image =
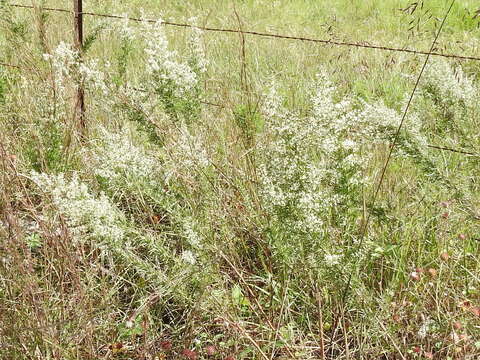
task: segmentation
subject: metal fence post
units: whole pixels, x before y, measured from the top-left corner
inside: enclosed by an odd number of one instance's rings
[[[82,0],[73,0],[74,4],[74,11],[75,45],[81,57],[83,50],[83,7]],[[77,95],[75,109],[75,114],[83,136],[86,128],[85,109],[85,97],[83,83],[79,83],[77,91]]]

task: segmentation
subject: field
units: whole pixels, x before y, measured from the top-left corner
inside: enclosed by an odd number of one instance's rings
[[[16,1],[34,8],[13,7],[0,0],[0,359],[161,359],[366,359],[480,359],[480,113],[480,60],[419,54],[243,34],[239,30],[422,51],[438,53],[480,58],[480,4],[473,0],[403,0],[363,1],[331,0],[182,0],[84,0],[84,12],[119,15],[119,19],[85,14],[83,51],[74,46],[74,15],[69,12],[47,11],[44,7],[72,9],[72,0]],[[85,93],[85,112],[80,111],[79,88]],[[202,31],[203,27],[231,29],[238,32]],[[194,25],[190,27],[163,25],[163,21]]]

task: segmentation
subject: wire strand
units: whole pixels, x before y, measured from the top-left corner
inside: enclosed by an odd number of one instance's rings
[[[370,44],[366,41],[360,42],[346,41],[342,41],[327,39],[321,39],[298,36],[269,33],[255,31],[199,26],[183,23],[179,23],[166,21],[162,21],[161,24],[169,26],[188,28],[196,28],[201,30],[210,32],[233,33],[237,33],[267,38],[291,40],[306,42],[318,43],[326,45],[353,47],[370,49],[394,52],[400,52],[419,55],[433,56],[463,60],[467,60],[480,61],[480,57],[466,55],[450,54],[434,52],[432,48],[429,52],[413,49],[392,47]],[[115,19],[127,19],[131,21],[140,22],[155,23],[159,20],[147,19],[109,14],[103,14],[92,12],[82,12],[78,14],[91,16]],[[44,7],[39,8],[47,11],[54,11],[66,13],[75,13],[71,10],[58,8]],[[29,9],[34,9],[34,6],[28,5],[10,4],[7,6]]]
[[[371,207],[374,208],[377,199],[383,183],[387,169],[391,159],[394,149],[398,142],[398,138],[402,129],[411,104],[429,59],[431,55],[427,55],[419,74],[404,111],[400,122],[394,136],[393,141],[390,147],[386,161],[381,171],[381,175],[375,190],[371,203]],[[361,231],[359,243],[355,246],[353,254],[356,253],[363,245],[371,216],[371,212],[369,211],[364,222]],[[451,4],[446,13],[431,45],[431,51],[435,47],[436,43],[451,10],[456,0],[452,0]],[[343,304],[347,298],[350,288],[353,272],[350,272],[347,284],[343,292],[342,299]]]
[[[467,151],[462,149],[458,149],[431,144],[427,144],[426,146],[433,149],[452,152],[474,157],[480,157],[480,154]],[[24,71],[33,72],[33,69],[24,67],[17,65],[1,62],[0,61],[0,66],[8,67],[11,68]],[[225,106],[220,104],[207,101],[200,101],[202,104],[220,108],[224,108]],[[143,92],[147,92],[147,90],[135,87],[133,87],[132,90]]]

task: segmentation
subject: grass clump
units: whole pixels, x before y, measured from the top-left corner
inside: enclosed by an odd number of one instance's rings
[[[395,137],[419,61],[357,52],[348,54],[332,48],[305,48],[286,41],[274,49],[269,40],[241,39],[240,57],[230,42],[214,40],[196,28],[172,32],[158,22],[91,23],[87,51],[81,54],[61,36],[68,23],[42,17],[34,32],[41,37],[29,37],[29,22],[7,6],[2,7],[0,44],[5,45],[5,61],[16,59],[35,70],[30,74],[4,68],[0,74],[0,314],[0,353],[8,358],[81,359],[353,359],[476,358],[480,350],[478,342],[479,294],[478,229],[479,207],[477,166],[478,140],[473,134],[479,109],[476,65],[443,60],[430,62],[401,132]],[[236,8],[235,22],[218,18],[210,20],[224,26],[257,20],[260,28],[280,10],[296,21],[320,16],[331,35],[338,36],[347,16],[359,29],[343,28],[353,38],[368,27],[381,39],[397,40],[403,28],[393,10],[406,7],[393,0],[375,6],[372,1],[353,6],[369,20],[360,22],[344,1],[336,1],[331,10],[342,9],[341,17],[330,16],[324,5],[305,2],[261,2],[265,9],[246,1]],[[77,86],[86,88],[86,129],[80,129],[74,108]],[[462,9],[456,8],[449,39],[475,31],[470,24],[457,24]],[[395,139],[396,145],[376,203],[372,201],[386,157]],[[434,27],[429,21],[424,29],[408,30],[422,42]],[[183,4],[165,8],[163,19],[187,11]],[[189,1],[199,17],[187,21],[203,25],[201,2]],[[307,24],[304,31],[320,36],[326,29]],[[425,16],[439,12],[439,2],[432,2]],[[453,151],[439,151],[438,147],[468,149],[469,155]],[[214,2],[220,15],[227,11],[223,2]],[[103,10],[120,6],[104,1]],[[419,15],[409,9],[407,18]]]

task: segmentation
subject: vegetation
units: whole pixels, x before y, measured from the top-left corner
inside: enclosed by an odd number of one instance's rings
[[[431,57],[399,135],[395,135],[425,57],[408,54],[225,34],[162,25],[162,19],[196,25],[261,31],[428,49],[450,2],[440,0],[332,1],[297,0],[293,1],[87,1],[87,11],[159,20],[138,22],[85,15],[86,41],[81,53],[70,44],[73,37],[70,14],[44,11],[41,6],[64,7],[62,0],[44,0],[32,10],[13,8],[0,1],[0,62],[14,64],[21,68],[0,67],[0,359],[474,359],[480,357],[480,176],[480,139],[476,134],[480,110],[480,62]],[[480,25],[476,0],[457,0],[438,41],[437,52],[479,54]],[[86,88],[86,128],[81,127],[76,103],[77,88]],[[396,144],[377,197],[375,193],[392,143]]]

